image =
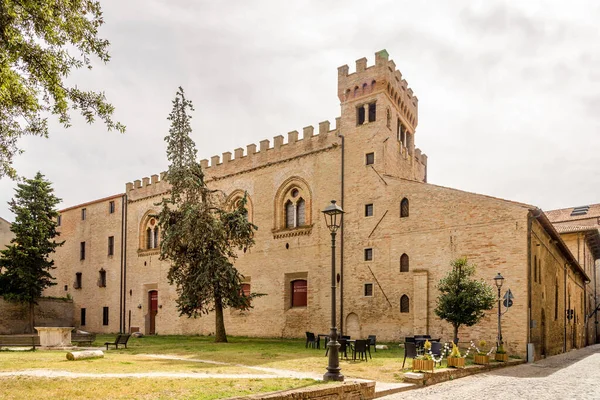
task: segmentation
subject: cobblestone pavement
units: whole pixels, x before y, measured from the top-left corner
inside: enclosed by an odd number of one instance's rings
[[[534,363],[515,366],[445,382],[427,387],[381,397],[386,400],[405,399],[450,399],[455,400],[478,399],[554,399],[600,399],[600,345],[593,345],[588,347],[548,358]]]

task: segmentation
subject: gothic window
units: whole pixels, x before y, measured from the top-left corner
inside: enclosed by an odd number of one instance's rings
[[[227,198],[225,202],[226,204],[226,209],[229,211],[233,211],[239,208],[243,204],[244,212],[244,218],[248,221],[252,222],[252,210],[253,212],[252,202],[250,197],[246,191],[240,190],[239,189],[232,192]],[[245,196],[246,201],[244,205],[243,202]]]
[[[152,249],[153,247],[153,235],[152,230],[149,226],[146,230],[146,249]]]
[[[296,208],[296,226],[304,226],[305,224],[305,201],[301,198],[297,201]]]
[[[400,259],[400,272],[409,272],[409,258],[407,254],[402,254],[401,258]]]
[[[286,213],[286,225],[285,227],[289,229],[295,227],[295,207],[291,200],[287,200],[285,207]]]
[[[155,226],[153,233],[154,239],[153,244],[153,248],[158,248],[159,238],[159,230],[158,226]]]
[[[291,282],[291,288],[292,294],[291,298],[292,300],[291,307],[307,307],[307,280],[295,280]]]
[[[403,198],[400,205],[400,216],[401,218],[408,217],[409,215],[409,202],[407,198]]]
[[[310,192],[305,182],[299,178],[289,178],[277,192],[275,207],[275,230],[286,229],[293,229],[311,226],[310,199]]]
[[[400,312],[403,313],[409,313],[410,311],[410,304],[409,297],[406,295],[402,295],[400,301]]]

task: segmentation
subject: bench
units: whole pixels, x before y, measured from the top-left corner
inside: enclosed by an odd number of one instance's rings
[[[35,351],[36,346],[40,346],[40,341],[39,336],[35,335],[0,335],[0,347],[32,347]]]
[[[127,347],[127,343],[131,335],[129,334],[118,334],[114,342],[105,342],[106,348],[108,350],[109,345],[115,345],[115,348],[118,349],[118,345],[120,344],[125,346],[126,349]]]
[[[84,345],[91,346],[92,344],[96,339],[96,334],[82,331],[72,331],[71,334],[71,343],[75,343],[79,346]]]

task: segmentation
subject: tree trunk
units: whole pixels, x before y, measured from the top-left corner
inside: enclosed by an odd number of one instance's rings
[[[34,310],[35,304],[34,302],[30,302],[29,305],[29,332],[27,333],[35,333],[34,324]]]
[[[453,324],[453,329],[454,341],[456,344],[458,337],[458,331],[459,325],[455,324]]]
[[[216,328],[215,337],[215,342],[220,343],[227,343],[227,338],[224,321],[223,314],[223,310],[222,301],[220,297],[215,297],[215,324]]]

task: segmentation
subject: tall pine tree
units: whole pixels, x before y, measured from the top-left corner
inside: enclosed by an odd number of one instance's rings
[[[160,259],[171,261],[168,277],[170,284],[176,284],[178,295],[177,306],[181,316],[196,317],[203,313],[215,312],[215,342],[227,342],[223,311],[226,307],[248,308],[252,297],[257,295],[244,296],[241,285],[242,277],[232,263],[236,256],[236,249],[247,249],[254,244],[253,236],[257,227],[248,221],[245,206],[245,198],[228,211],[223,201],[224,197],[221,192],[209,189],[206,185],[203,171],[196,159],[196,150],[194,142],[190,137],[191,129],[189,111],[193,111],[192,101],[186,99],[182,88],[180,87],[173,102],[173,108],[168,118],[171,122],[169,134],[165,139],[167,143],[167,157],[170,163],[166,177],[171,186],[171,197],[163,199],[158,221],[162,232]]]
[[[34,306],[45,288],[56,284],[50,272],[54,267],[54,262],[50,257],[57,247],[61,246],[65,242],[57,242],[53,239],[58,236],[56,229],[57,225],[56,221],[58,214],[55,207],[61,200],[54,195],[50,184],[39,171],[33,179],[25,179],[23,183],[18,184],[15,196],[8,204],[16,219],[10,228],[15,236],[4,250],[0,251],[0,294],[8,301],[29,304],[29,329],[32,334],[34,330]]]

